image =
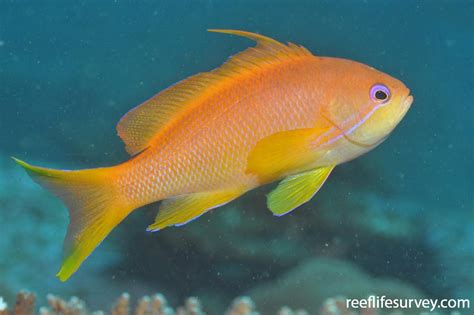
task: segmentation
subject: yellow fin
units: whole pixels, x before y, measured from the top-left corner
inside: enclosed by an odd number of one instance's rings
[[[191,194],[169,199],[162,202],[154,223],[147,228],[147,231],[157,231],[169,226],[181,226],[197,218],[209,210],[222,206],[245,193],[245,190],[241,189],[231,189],[229,190],[203,192]]]
[[[64,244],[63,263],[57,275],[61,281],[66,281],[79,267],[82,263],[112,230],[117,225],[133,210],[121,197],[111,184],[112,175],[111,168],[104,168],[75,171],[64,171],[38,167],[30,165],[20,160],[13,158],[17,163],[23,167],[34,180],[63,200],[69,211],[70,222]]]
[[[231,80],[242,75],[248,74],[273,64],[307,56],[313,56],[305,48],[292,44],[285,45],[274,40],[260,35],[242,31],[224,30],[209,30],[213,32],[218,32],[243,36],[250,38],[257,41],[257,46],[246,50],[232,57],[220,67],[210,72],[201,73],[190,77],[166,89],[133,109],[123,116],[117,126],[117,132],[126,145],[127,152],[134,155],[150,146],[153,140],[163,128],[179,118],[194,106],[198,105],[203,100],[217,91]]]
[[[262,182],[268,182],[282,177],[289,173],[294,173],[302,170],[315,161],[326,151],[318,149],[318,137],[329,129],[311,128],[307,128],[275,133],[259,141],[251,151],[248,158],[246,172],[258,175]]]
[[[324,167],[287,177],[279,184],[277,188],[270,193],[267,198],[267,205],[274,215],[279,216],[285,215],[301,205],[307,202],[317,193],[328,177],[335,166]]]

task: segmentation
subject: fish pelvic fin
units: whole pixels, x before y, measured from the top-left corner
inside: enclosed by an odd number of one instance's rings
[[[155,222],[148,227],[147,231],[155,232],[169,226],[181,226],[186,224],[197,218],[210,210],[224,205],[244,194],[247,189],[237,188],[218,191],[202,192],[190,194],[168,199],[163,201],[160,206],[159,211],[155,219]]]
[[[74,274],[82,263],[105,238],[133,209],[120,194],[114,183],[114,178],[116,171],[115,167],[73,171],[58,170],[33,166],[15,158],[12,159],[24,168],[33,180],[60,198],[68,208],[70,221],[63,247],[63,260],[61,268],[57,275],[61,281],[65,281]]]
[[[335,165],[320,168],[287,177],[267,196],[267,205],[274,215],[281,216],[286,214],[312,199],[313,196],[317,193],[331,173],[335,166]]]

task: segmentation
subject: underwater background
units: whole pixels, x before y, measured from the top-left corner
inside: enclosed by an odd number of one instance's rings
[[[79,295],[93,309],[104,308],[124,291],[136,296],[162,291],[174,306],[188,296],[199,296],[208,314],[221,314],[234,297],[249,294],[263,314],[269,314],[284,305],[316,313],[325,299],[336,296],[363,297],[374,294],[396,297],[469,298],[474,303],[474,165],[473,161],[474,37],[474,1],[226,1],[0,1],[0,295],[11,304],[20,288],[30,290],[43,300],[48,292],[63,296]],[[158,233],[144,232],[156,214],[156,204],[135,212],[116,228],[70,280],[63,284],[54,276],[60,267],[62,243],[68,223],[67,212],[61,202],[40,188],[8,157],[15,156],[38,165],[70,169],[112,165],[129,159],[114,127],[124,113],[161,90],[190,75],[215,68],[232,55],[254,44],[242,38],[206,32],[208,28],[243,29],[305,46],[316,55],[340,57],[363,62],[404,81],[416,100],[404,120],[381,146],[370,153],[337,168],[314,200],[285,217],[274,217],[265,207],[265,195],[274,185],[261,188],[181,228],[170,228]]]

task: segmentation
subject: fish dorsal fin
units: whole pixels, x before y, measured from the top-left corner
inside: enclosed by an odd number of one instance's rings
[[[290,43],[286,45],[268,37],[262,35],[244,31],[216,29],[211,29],[207,31],[228,34],[240,36],[248,38],[257,42],[256,46],[247,49],[233,56],[224,64],[219,68],[216,69],[212,72],[218,74],[225,76],[234,73],[240,73],[248,71],[252,71],[273,64],[309,56],[314,56],[307,49],[301,46]]]
[[[257,46],[249,48],[244,51],[233,56],[219,68],[192,76],[166,89],[133,109],[123,116],[117,126],[117,132],[126,145],[127,152],[134,155],[150,146],[153,140],[163,128],[179,118],[202,100],[211,95],[221,87],[227,85],[230,80],[239,78],[244,75],[266,68],[275,64],[313,55],[303,47],[290,43],[286,45],[264,36],[248,32],[231,30],[220,30],[214,29],[208,31],[237,35],[249,38],[257,42]]]
[[[210,73],[201,73],[190,77],[164,90],[138,106],[134,108],[122,117],[117,126],[117,132],[119,136],[124,142],[128,153],[134,155],[144,150],[151,145],[152,141],[157,134],[163,127],[182,114],[189,105],[197,100],[197,97],[202,96],[206,91],[206,87],[213,84],[217,81],[214,75]]]

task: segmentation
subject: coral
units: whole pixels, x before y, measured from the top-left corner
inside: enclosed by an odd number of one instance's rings
[[[195,297],[191,297],[186,299],[184,306],[179,306],[176,312],[176,315],[205,315],[205,313],[203,312],[201,303],[199,299]]]
[[[242,296],[235,299],[230,307],[226,312],[225,315],[260,315],[256,308],[255,304],[251,298],[247,296]],[[282,306],[276,314],[279,315],[309,315],[305,310],[297,310],[295,311],[290,308],[286,306]]]
[[[7,308],[8,306],[5,302],[1,296],[0,298],[0,315],[8,315],[8,312]]]
[[[251,298],[246,296],[242,296],[235,299],[232,304],[230,308],[226,311],[225,315],[258,315],[258,313],[255,309],[255,305]]]
[[[297,310],[295,311],[290,308],[286,306],[284,307],[282,307],[277,313],[277,315],[309,315],[309,313],[307,311],[303,310]]]
[[[34,306],[36,298],[34,294],[24,291],[20,291],[17,296],[17,301],[15,307],[15,312],[14,310],[15,315],[30,315],[34,314]]]
[[[130,306],[129,305],[130,301],[130,297],[128,293],[123,293],[119,298],[116,303],[112,308],[111,311],[111,315],[128,315],[130,310]]]
[[[35,295],[26,291],[20,291],[16,297],[16,301],[14,310],[9,310],[7,303],[3,299],[3,297],[0,297],[0,314],[3,315],[34,315],[35,311],[34,308],[36,299]]]
[[[145,296],[138,300],[133,311],[133,315],[206,315],[202,307],[201,301],[195,297],[190,297],[186,299],[184,305],[179,307],[175,310],[169,306],[167,301],[162,294],[156,294],[152,296]],[[85,303],[77,297],[73,297],[66,301],[54,295],[47,295],[49,307],[40,307],[39,312],[40,315],[104,315],[104,311],[98,311],[90,312],[87,308]],[[14,312],[9,312],[7,304],[4,302],[2,297],[0,297],[0,314],[3,315],[35,315],[34,305],[35,299],[35,295],[22,290],[17,296],[16,304]],[[249,297],[237,297],[224,315],[260,315],[255,309],[255,305]],[[110,309],[110,315],[130,315],[130,295],[124,292]],[[309,315],[304,310],[293,311],[287,307],[282,307],[276,315]]]
[[[41,315],[54,315],[58,314],[69,315],[79,315],[87,313],[86,305],[83,301],[76,297],[70,297],[69,301],[65,301],[59,297],[51,294],[47,296],[48,305],[49,303],[49,308],[43,308],[45,307],[40,308]]]
[[[321,311],[321,315],[375,315],[377,314],[376,310],[369,308],[363,309],[358,313],[352,310],[347,308],[346,303],[346,298],[342,297],[329,298],[324,302]]]
[[[310,313],[304,309],[294,310],[287,306],[280,307],[276,312],[264,312],[264,314],[287,315],[307,315],[311,314],[326,315],[402,315],[412,313],[418,315],[427,313],[418,313],[418,310],[411,311],[407,310],[402,311],[400,310],[381,311],[373,308],[361,308],[357,310],[348,308],[346,303],[347,299],[343,296],[338,296],[325,299],[319,309]],[[169,306],[165,297],[161,294],[156,294],[152,296],[144,296],[138,300],[132,313],[134,315],[206,315],[198,298],[194,297],[190,297],[186,299],[184,305],[179,307],[175,310]],[[48,295],[47,299],[49,306],[39,308],[39,315],[105,315],[105,311],[95,311],[91,312],[86,306],[86,304],[77,297],[73,297],[66,301],[56,296]],[[14,310],[9,310],[8,305],[4,302],[2,297],[0,297],[0,315],[35,315],[35,295],[22,290],[17,296]],[[224,315],[261,315],[256,309],[255,303],[247,296],[241,296],[234,300]],[[112,306],[109,315],[131,315],[130,297],[127,293],[123,293]],[[452,315],[461,313],[453,311]],[[436,311],[432,315],[440,315]]]
[[[133,313],[135,315],[170,315],[174,314],[173,309],[168,306],[165,297],[161,294],[156,294],[152,296],[145,296],[138,300],[137,304]],[[112,308],[110,314],[113,315],[130,315],[130,297],[128,293],[123,293],[119,298],[115,304]]]

